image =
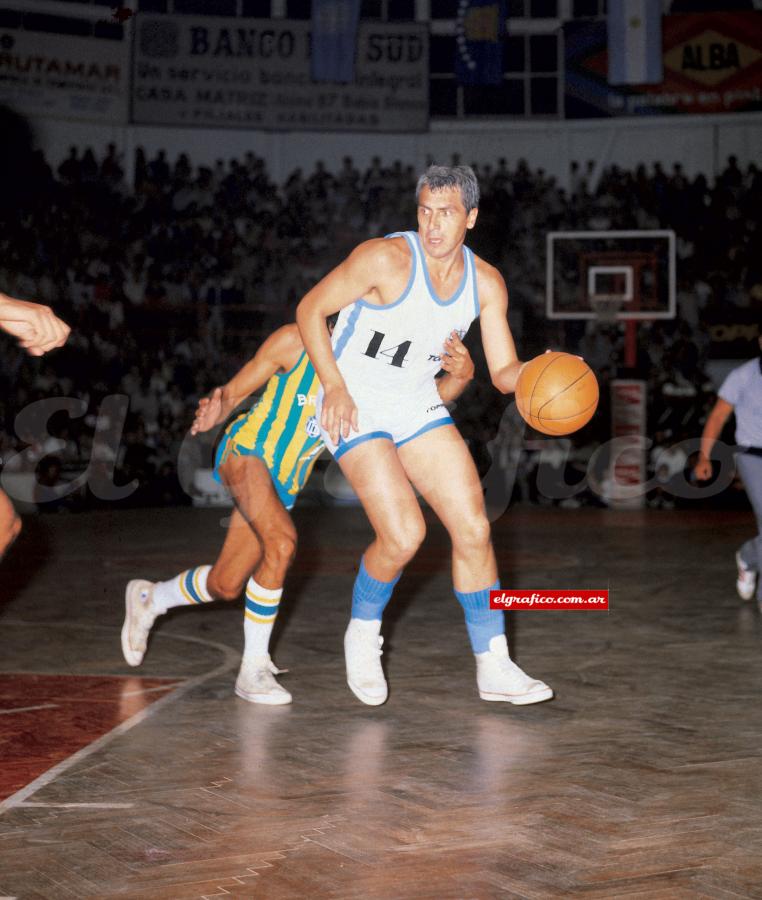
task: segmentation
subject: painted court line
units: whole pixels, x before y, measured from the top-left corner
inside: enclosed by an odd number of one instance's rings
[[[60,704],[49,703],[51,704],[46,704],[17,708],[13,708],[4,710],[0,710],[0,715],[7,715],[15,713],[19,713],[47,709],[58,708]]]
[[[122,691],[119,697],[129,697],[152,693],[160,693],[166,691],[171,691],[175,688],[170,685],[162,685],[160,686],[143,689],[138,689],[130,691]],[[185,680],[183,676],[179,676],[178,680],[184,681]],[[167,676],[160,676],[163,678]]]
[[[227,672],[240,662],[240,654],[226,645],[194,637],[169,634],[165,637],[211,647],[222,653],[224,658],[223,663],[208,672],[189,679],[149,706],[139,712],[93,742],[51,768],[33,781],[0,803],[0,815],[23,804],[26,799],[55,780],[62,774],[75,765],[101,749],[167,705],[201,684]],[[114,630],[96,626],[72,626],[82,630]],[[28,622],[14,622],[4,621],[4,626],[13,625],[30,626]],[[57,627],[57,623],[45,623],[49,627]],[[40,623],[36,623],[36,627],[40,627]]]
[[[121,809],[134,808],[135,803],[101,803],[97,802],[65,803],[50,803],[27,801],[23,801],[16,804],[16,808],[66,809],[74,808],[99,809]]]

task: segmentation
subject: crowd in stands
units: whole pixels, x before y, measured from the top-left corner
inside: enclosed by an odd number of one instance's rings
[[[299,298],[361,239],[415,226],[415,170],[398,161],[386,165],[378,158],[362,172],[348,156],[334,173],[318,162],[311,171],[295,170],[283,184],[275,184],[257,154],[197,168],[184,153],[170,161],[162,151],[149,160],[141,149],[128,165],[111,144],[99,158],[92,149],[76,150],[54,171],[39,153],[30,159],[34,187],[0,212],[0,291],[47,303],[73,327],[69,345],[44,360],[30,360],[7,344],[3,349],[0,450],[7,465],[37,469],[37,482],[51,486],[73,478],[99,457],[118,485],[135,481],[140,487],[119,503],[162,504],[190,502],[178,479],[178,455],[199,397],[228,378],[255,350],[263,335],[290,320]],[[606,384],[622,357],[622,330],[619,325],[578,327],[545,319],[545,234],[550,230],[674,228],[678,236],[678,318],[640,328],[638,371],[649,383],[649,431],[664,446],[698,435],[714,390],[705,373],[707,338],[703,322],[718,308],[749,306],[762,300],[758,215],[762,194],[762,176],[754,164],[742,169],[732,156],[718,178],[686,177],[679,164],[626,171],[613,164],[597,177],[593,163],[573,165],[567,187],[525,162],[475,166],[482,190],[479,222],[468,243],[504,273],[511,293],[511,321],[523,359],[554,346],[582,353],[602,380],[602,412],[569,443],[518,452],[515,496],[529,502],[599,502],[593,490],[569,498],[545,497],[535,476],[540,458],[568,482],[580,477],[596,446],[609,438]],[[477,337],[469,341],[480,377],[458,404],[457,417],[482,472],[489,470],[508,399],[497,395],[488,383]],[[25,443],[14,430],[15,415],[35,401],[52,397],[81,398],[83,415],[58,412],[48,421],[40,413],[41,435]],[[64,496],[49,508],[77,508],[101,502],[87,487]],[[97,417],[114,394],[130,398],[122,413]],[[101,430],[110,429],[115,441],[100,440]]]

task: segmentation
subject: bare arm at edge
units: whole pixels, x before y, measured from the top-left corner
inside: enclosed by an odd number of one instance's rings
[[[698,460],[694,468],[695,477],[699,480],[707,480],[712,476],[711,454],[712,450],[721,433],[730,415],[734,410],[734,406],[722,398],[718,397],[715,404],[710,413],[705,424],[702,435]]]
[[[492,383],[502,394],[513,393],[522,365],[518,358],[514,340],[508,322],[508,292],[503,278],[498,270],[477,258],[477,279],[480,307],[480,325],[483,346]]]

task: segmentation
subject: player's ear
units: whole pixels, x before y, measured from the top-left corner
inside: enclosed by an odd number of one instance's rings
[[[467,216],[467,229],[472,229],[475,225],[478,214],[478,208],[474,208],[470,210]]]

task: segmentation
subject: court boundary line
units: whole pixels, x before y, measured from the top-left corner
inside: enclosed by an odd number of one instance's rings
[[[98,751],[169,704],[203,683],[228,671],[240,662],[240,654],[227,645],[190,636],[171,634],[166,634],[165,637],[211,647],[223,653],[223,662],[213,669],[180,683],[174,688],[168,688],[168,694],[113,728],[113,729],[47,770],[27,785],[0,802],[0,816],[13,809],[21,807],[26,799],[57,779],[61,775],[81,761]],[[14,621],[4,620],[3,625],[12,625],[58,627],[58,623],[37,623],[18,620]],[[115,630],[104,626],[91,626],[65,623],[70,627],[86,630]],[[57,673],[45,673],[53,675]]]

